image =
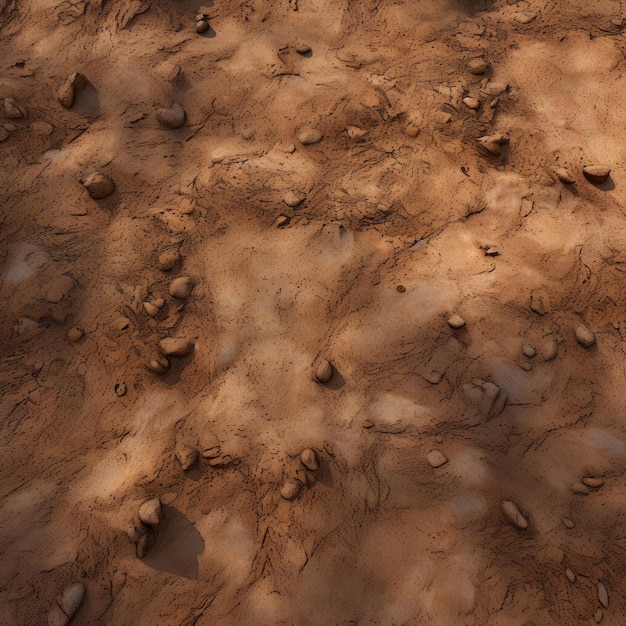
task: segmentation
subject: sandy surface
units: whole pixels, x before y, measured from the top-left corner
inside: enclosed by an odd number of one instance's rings
[[[624,196],[626,66],[622,1],[438,1],[221,0],[204,8],[188,0],[0,0],[0,327],[1,343],[0,624],[25,624],[74,624],[137,625],[411,624],[468,625],[623,624],[626,613],[626,417],[626,242]],[[603,184],[586,180],[584,165],[612,168]],[[197,12],[208,16],[206,31],[196,34]],[[138,517],[143,502],[157,498],[153,511]],[[91,188],[88,177],[96,171],[107,177]],[[63,84],[77,71],[76,90]]]

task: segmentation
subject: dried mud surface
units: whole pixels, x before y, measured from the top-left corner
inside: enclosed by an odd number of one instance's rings
[[[623,187],[626,183],[624,3],[539,1],[219,0],[204,7],[188,0],[0,0],[0,360],[0,546],[0,624],[269,624],[623,624],[626,613],[626,417],[626,240]],[[583,171],[585,165],[611,168],[606,182],[593,182]]]

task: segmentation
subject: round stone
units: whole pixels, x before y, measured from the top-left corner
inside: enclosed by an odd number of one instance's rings
[[[186,276],[182,276],[177,278],[170,284],[169,291],[170,295],[175,298],[180,299],[186,299],[191,293],[193,289],[193,282],[191,278]]]
[[[583,167],[583,173],[586,178],[591,182],[595,183],[600,184],[604,182],[608,179],[611,170],[608,166],[600,165],[592,165]]]
[[[557,177],[562,183],[567,184],[575,184],[575,179],[566,168],[558,168],[555,173]]]
[[[159,355],[152,359],[148,361],[147,366],[148,369],[158,375],[163,375],[168,371],[170,367],[170,363],[168,359],[164,356]]]
[[[489,68],[489,64],[482,58],[476,58],[469,61],[468,66],[468,70],[473,74],[477,75],[481,75],[485,73]]]
[[[414,138],[418,136],[420,132],[420,129],[416,124],[412,123],[408,123],[410,124],[407,124],[404,130],[406,135],[411,138]]]
[[[535,357],[536,355],[536,349],[532,346],[528,344],[526,344],[523,348],[523,353],[526,357],[531,358]]]
[[[175,266],[180,260],[180,254],[175,250],[166,250],[159,255],[158,262],[158,266],[160,270],[165,272],[172,270]]]
[[[76,327],[74,327],[68,330],[68,337],[70,341],[75,342],[79,340],[84,336],[84,332],[83,330]]]
[[[602,478],[594,477],[585,477],[582,479],[582,483],[587,486],[596,489],[600,488],[604,485],[604,481]]]
[[[196,32],[199,34],[204,33],[209,27],[209,23],[204,19],[199,19],[196,23]]]
[[[300,493],[302,486],[300,482],[294,479],[290,479],[285,482],[281,488],[280,493],[281,497],[287,500],[292,500],[296,498]]]
[[[328,359],[321,359],[317,365],[315,371],[315,378],[318,382],[322,383],[326,383],[330,381],[332,377],[333,373],[333,367],[331,363]]]
[[[60,607],[68,617],[70,619],[74,616],[84,600],[86,592],[86,588],[84,584],[80,583],[75,583],[65,588],[61,595],[57,600]]]
[[[315,471],[319,468],[319,464],[316,452],[312,449],[309,448],[304,450],[301,454],[301,462],[303,466],[307,469],[311,471]]]
[[[149,526],[158,526],[162,519],[162,504],[160,498],[155,498],[147,501],[142,504],[139,510],[139,519],[145,524]]]
[[[477,110],[480,106],[480,101],[477,99],[473,97],[465,97],[464,99],[463,97],[463,102],[469,109],[473,110]]]
[[[283,197],[283,202],[288,206],[294,208],[300,205],[304,200],[306,196],[302,193],[289,190],[285,193]]]
[[[575,336],[578,343],[585,348],[589,348],[595,344],[596,340],[594,333],[584,324],[581,324],[575,328]]]
[[[502,510],[505,515],[509,521],[519,529],[526,529],[528,526],[528,522],[521,512],[517,505],[513,502],[505,499],[502,503]]]
[[[167,128],[174,129],[181,127],[185,123],[186,115],[184,110],[181,105],[177,103],[173,103],[169,108],[162,108],[157,111],[157,119],[161,125]]]
[[[436,468],[440,467],[446,464],[448,461],[447,457],[439,450],[434,449],[430,451],[427,456],[427,459],[432,468]]]
[[[323,133],[319,129],[313,128],[303,128],[299,133],[297,137],[300,143],[304,145],[310,145],[318,143],[323,139]]]
[[[94,172],[85,179],[83,184],[92,199],[102,199],[112,194],[115,189],[115,184],[110,177],[100,172]]]
[[[447,321],[448,325],[452,328],[455,329],[459,329],[464,327],[466,323],[464,319],[458,315],[452,315]]]
[[[186,356],[190,353],[194,346],[194,345],[191,341],[181,338],[170,337],[162,339],[159,344],[162,354],[168,357],[177,357],[181,358]]]

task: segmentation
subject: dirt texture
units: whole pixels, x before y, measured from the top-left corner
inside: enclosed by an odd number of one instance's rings
[[[537,625],[624,624],[626,613],[626,245],[625,186],[626,6],[618,0],[387,0],[218,0],[203,6],[187,0],[0,0],[0,526],[0,624],[198,625]]]

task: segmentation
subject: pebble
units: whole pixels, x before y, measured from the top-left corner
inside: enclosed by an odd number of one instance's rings
[[[582,483],[587,486],[596,489],[600,488],[604,485],[604,481],[602,478],[594,477],[585,477],[582,479]]]
[[[311,128],[305,128],[300,131],[297,137],[300,143],[304,145],[310,145],[318,143],[323,139],[323,133],[319,129]]]
[[[507,136],[501,133],[494,133],[494,134],[478,138],[477,141],[484,150],[495,156],[499,156],[502,150],[502,146],[508,142],[509,140]]]
[[[114,387],[115,394],[119,397],[123,397],[127,392],[127,385],[123,382],[121,383],[116,383]]]
[[[310,448],[306,448],[301,454],[301,462],[303,466],[307,469],[311,471],[316,471],[319,467],[319,463],[316,452]]]
[[[557,177],[562,183],[567,184],[574,184],[575,180],[568,170],[564,168],[560,168],[555,171]]]
[[[599,582],[597,586],[597,591],[598,599],[601,605],[607,610],[609,606],[609,599],[608,592],[605,586],[602,582]]]
[[[280,492],[281,497],[287,500],[292,500],[296,498],[300,493],[302,486],[300,482],[294,479],[288,479],[282,486]]]
[[[284,215],[279,215],[276,221],[275,220],[275,225],[277,228],[281,228],[285,226],[289,223],[290,220],[288,216]]]
[[[603,618],[603,613],[602,609],[598,608],[595,612],[593,618],[595,622],[599,624],[602,620]]]
[[[306,44],[301,43],[297,43],[294,47],[294,48],[298,54],[304,55],[309,54],[312,50],[310,46]]]
[[[283,202],[288,206],[294,208],[300,205],[304,200],[306,196],[303,193],[291,191],[287,191],[283,197]]]
[[[570,568],[566,568],[565,573],[566,576],[568,580],[573,584],[576,580],[576,575]]]
[[[470,96],[463,98],[463,102],[469,109],[473,110],[477,110],[480,106],[480,101],[473,97],[468,97]]]
[[[209,28],[209,24],[207,20],[203,19],[199,19],[196,23],[196,32],[199,34],[203,33]]]
[[[526,529],[528,526],[528,522],[523,515],[518,507],[514,502],[507,500],[502,500],[502,510],[510,522],[517,527],[521,529]]]
[[[136,554],[138,558],[142,559],[150,548],[154,543],[156,539],[156,532],[150,527],[140,524],[139,527],[130,527],[127,531],[129,538],[136,546]]]
[[[5,128],[2,126],[0,126],[0,142],[2,142],[6,140],[9,136],[9,131]]]
[[[330,381],[333,375],[333,366],[331,362],[327,359],[321,359],[316,366],[314,375],[316,380],[321,383],[326,383]]]
[[[367,131],[360,128],[356,126],[347,126],[346,129],[349,138],[356,141],[364,137],[367,133]]]
[[[191,341],[181,338],[169,337],[161,340],[159,344],[160,349],[163,354],[168,357],[185,357],[190,353],[194,346],[194,345]]]
[[[566,528],[571,529],[575,528],[575,523],[571,518],[565,517],[561,519]]]
[[[163,375],[169,370],[170,366],[169,360],[165,357],[159,355],[153,359],[149,360],[147,364],[148,369],[155,373],[159,375]]]
[[[605,182],[608,178],[611,171],[608,166],[598,165],[593,166],[587,166],[583,167],[583,173],[586,178],[590,181],[599,184]]]
[[[590,492],[590,488],[585,485],[581,483],[573,483],[570,487],[571,491],[575,494],[580,495],[588,495]]]
[[[159,109],[156,114],[157,119],[161,125],[167,128],[174,129],[181,127],[185,123],[186,115],[184,110],[181,105],[177,103],[173,103],[170,107]]]
[[[65,588],[61,595],[57,597],[57,601],[60,607],[70,620],[71,620],[78,610],[83,602],[86,594],[86,588],[84,584],[80,583],[75,583]]]
[[[413,138],[417,137],[420,133],[420,129],[417,125],[413,123],[409,123],[405,128],[405,133],[408,137]]]
[[[503,94],[508,91],[509,86],[505,83],[490,82],[483,88],[483,92],[490,96],[499,96]]]
[[[169,291],[170,295],[175,298],[180,299],[186,299],[191,293],[194,287],[193,282],[191,278],[186,276],[182,276],[177,278],[170,284]]]
[[[185,471],[193,467],[197,462],[199,457],[199,453],[197,449],[185,444],[178,444],[176,451],[176,456],[180,464],[183,471]]]
[[[581,324],[575,328],[575,337],[578,343],[583,347],[588,348],[594,345],[596,341],[594,333],[584,324]]]
[[[25,112],[23,108],[17,104],[17,102],[12,98],[5,98],[4,103],[5,114],[7,118],[14,119],[21,119],[25,117]]]
[[[73,106],[76,95],[87,84],[87,80],[81,73],[75,72],[70,74],[58,91],[58,99],[62,106],[69,108]]]
[[[532,292],[530,300],[530,306],[531,310],[541,316],[546,315],[546,310],[543,296],[533,293]]]
[[[162,504],[160,498],[150,499],[142,504],[139,510],[139,519],[145,524],[149,526],[158,526],[162,520]]]
[[[59,606],[55,604],[51,608],[48,613],[48,626],[66,626],[70,620],[67,616]]]
[[[454,329],[459,329],[464,327],[466,323],[464,319],[461,316],[457,315],[453,315],[449,318],[448,318],[447,322],[450,327]]]
[[[544,342],[542,350],[543,358],[544,361],[547,362],[554,360],[558,355],[559,348],[558,343],[555,339],[549,339]]]
[[[435,449],[430,451],[427,456],[427,459],[432,468],[436,468],[440,467],[444,465],[448,462],[448,458],[440,451]]]
[[[76,327],[70,328],[67,335],[70,341],[75,342],[79,340],[84,336],[84,332],[83,330]]]
[[[100,172],[94,172],[85,179],[83,184],[92,199],[102,199],[112,194],[115,189],[115,184],[110,177]]]
[[[526,357],[531,358],[535,357],[536,355],[536,349],[532,346],[528,344],[523,347],[523,353]]]
[[[162,271],[166,272],[172,270],[175,266],[180,260],[180,255],[178,251],[174,250],[166,250],[159,255],[158,262],[158,268]]]
[[[143,302],[143,306],[146,312],[150,317],[155,317],[159,312],[160,310],[161,309],[151,302]]]
[[[469,61],[468,65],[468,69],[472,74],[477,75],[481,75],[485,73],[489,69],[489,65],[485,59],[481,58],[477,58]]]

